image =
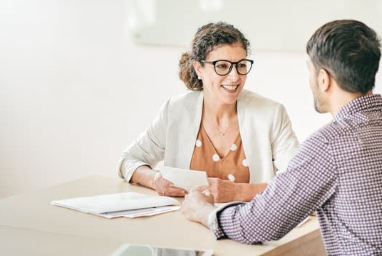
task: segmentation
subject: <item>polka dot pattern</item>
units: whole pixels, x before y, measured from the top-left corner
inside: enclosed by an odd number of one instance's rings
[[[229,181],[230,180],[232,182],[236,181],[235,180],[235,176],[231,174],[230,173],[227,177]]]
[[[250,177],[249,166],[245,166],[241,163],[246,157],[243,147],[240,134],[230,143],[226,144],[225,148],[222,148],[219,144],[219,152],[215,147],[213,142],[208,135],[202,125],[195,141],[195,145],[190,167],[190,169],[206,171],[208,177],[213,177],[225,180],[230,180],[229,174],[233,175],[232,182],[243,183],[249,183]],[[219,138],[219,142],[221,142],[221,138]]]

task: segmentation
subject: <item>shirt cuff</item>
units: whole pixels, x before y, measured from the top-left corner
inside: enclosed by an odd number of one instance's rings
[[[217,208],[212,212],[210,214],[208,218],[208,225],[210,229],[214,234],[216,238],[217,239],[221,239],[226,237],[226,236],[219,222],[219,216],[222,211],[227,208],[241,204],[243,204],[246,202],[242,202],[236,201],[237,202],[233,202],[225,204],[218,204]]]

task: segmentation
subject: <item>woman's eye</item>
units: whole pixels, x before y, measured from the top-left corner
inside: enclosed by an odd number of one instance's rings
[[[219,64],[218,63],[217,68],[222,69],[227,69],[228,67],[228,65],[226,64]]]

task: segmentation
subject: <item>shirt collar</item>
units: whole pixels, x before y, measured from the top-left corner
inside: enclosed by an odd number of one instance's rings
[[[347,116],[353,115],[358,112],[360,112],[366,110],[381,110],[382,108],[382,98],[380,94],[370,94],[372,95],[367,95],[359,97],[351,101],[343,106],[334,118],[337,121],[342,119],[346,117]]]

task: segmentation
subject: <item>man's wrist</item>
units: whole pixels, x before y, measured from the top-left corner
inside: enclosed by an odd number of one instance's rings
[[[208,204],[204,206],[199,210],[198,215],[197,217],[200,223],[207,227],[209,227],[210,216],[213,215],[215,215],[215,209],[216,209],[212,204]]]

